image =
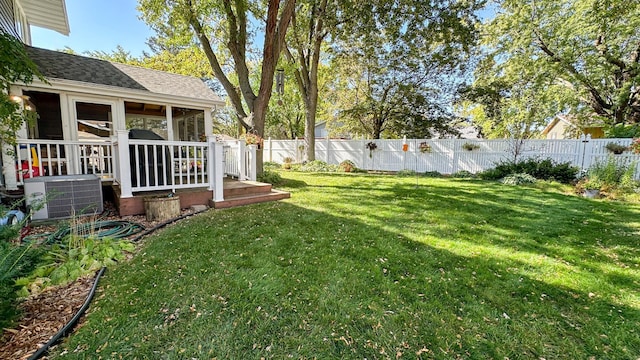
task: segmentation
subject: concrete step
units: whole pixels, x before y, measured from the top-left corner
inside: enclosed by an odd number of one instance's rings
[[[290,198],[290,193],[282,191],[276,190],[271,190],[267,193],[250,194],[246,195],[236,195],[228,197],[226,195],[224,201],[216,202],[211,201],[210,206],[217,209],[228,208],[252,204],[264,202],[275,201],[283,199]]]

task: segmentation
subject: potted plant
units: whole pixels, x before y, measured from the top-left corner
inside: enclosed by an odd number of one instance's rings
[[[283,160],[283,168],[289,170],[287,169],[291,169],[291,165],[293,161],[293,158],[289,157],[285,157]]]
[[[627,147],[614,142],[610,142],[605,146],[607,150],[615,154],[621,154],[628,149]]]
[[[345,172],[351,172],[356,169],[356,167],[354,163],[352,161],[348,160],[343,160],[339,165],[340,169]]]
[[[419,145],[419,149],[421,153],[429,153],[432,151],[432,147],[426,142],[421,142]]]
[[[257,145],[260,149],[262,144],[263,140],[260,136],[254,133],[245,133],[244,138],[246,145]]]
[[[372,142],[368,142],[365,146],[368,150],[369,148],[369,156],[371,159],[372,155],[372,152],[378,148],[377,144],[375,142],[371,141]]]
[[[480,149],[480,146],[477,144],[473,143],[465,142],[462,146],[463,149],[467,151],[471,151],[475,150]]]
[[[599,179],[595,177],[590,177],[592,178],[587,178],[582,184],[585,190],[584,191],[584,197],[591,198],[596,198],[600,195],[600,190],[603,186],[603,182]]]

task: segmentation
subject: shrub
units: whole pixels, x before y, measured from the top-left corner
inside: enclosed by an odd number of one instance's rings
[[[637,186],[637,182],[633,179],[636,169],[636,164],[627,165],[621,162],[618,162],[615,157],[609,156],[605,162],[597,162],[588,169],[586,178],[589,183],[596,183],[601,184],[600,189],[606,192],[623,191],[631,191]]]
[[[357,170],[356,166],[355,165],[352,161],[348,160],[343,160],[339,165],[339,169],[344,172],[353,172]]]
[[[257,181],[265,183],[269,183],[273,185],[276,185],[282,182],[282,178],[280,174],[274,171],[264,169],[262,173],[257,176]]]
[[[263,165],[263,170],[266,171],[271,171],[276,170],[281,168],[281,165],[275,162],[264,162]]]
[[[300,171],[305,172],[336,172],[338,168],[338,166],[334,165],[327,164],[327,163],[321,160],[314,160],[305,164],[300,167]]]
[[[503,162],[499,163],[492,169],[487,170],[479,174],[481,178],[487,180],[498,180],[512,174],[525,173],[530,175],[539,180],[554,180],[563,183],[570,183],[575,180],[579,170],[577,167],[572,166],[570,162],[562,163],[557,163],[549,158],[542,160],[534,158],[530,158],[517,162]]]
[[[464,170],[461,170],[451,174],[452,179],[453,178],[475,178],[476,176],[472,173],[468,171]]]
[[[440,172],[436,171],[428,171],[422,174],[425,177],[430,177],[437,178],[442,177],[442,174]]]
[[[410,177],[415,176],[417,175],[415,171],[414,170],[404,169],[405,170],[398,171],[396,174],[397,176],[402,177]]]
[[[524,173],[517,173],[515,174],[511,174],[507,176],[502,179],[501,180],[502,183],[508,185],[513,185],[532,184],[536,182],[536,178],[528,174]]]

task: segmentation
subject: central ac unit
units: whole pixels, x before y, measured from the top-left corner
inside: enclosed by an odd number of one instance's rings
[[[99,214],[103,212],[103,203],[101,181],[96,175],[65,175],[61,176],[46,176],[24,179],[24,185],[26,205],[33,210],[32,219],[36,220],[45,219],[52,219]]]

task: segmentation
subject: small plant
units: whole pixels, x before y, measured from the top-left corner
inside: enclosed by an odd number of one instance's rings
[[[421,153],[428,153],[432,152],[432,147],[426,142],[421,142],[419,145],[419,149]]]
[[[600,190],[603,186],[603,182],[599,179],[596,177],[590,177],[592,178],[587,178],[583,181],[582,182],[582,187],[586,190]]]
[[[263,142],[263,138],[258,135],[258,134],[250,132],[246,133],[243,137],[244,138],[246,145],[258,145],[258,148],[260,148]]]
[[[356,166],[355,165],[352,161],[348,160],[343,160],[339,165],[340,170],[344,172],[351,172],[356,170]]]
[[[517,174],[512,174],[505,177],[501,180],[502,183],[508,185],[515,185],[532,184],[536,182],[536,178],[528,174],[524,173],[515,173]]]
[[[279,169],[283,166],[282,165],[277,163],[277,162],[268,161],[263,163],[263,168],[266,172],[267,170],[271,171]]]
[[[628,149],[627,147],[614,142],[610,142],[605,146],[607,150],[615,154],[621,154]]]
[[[476,176],[472,173],[466,170],[461,170],[451,174],[452,179],[453,178],[475,178]]]
[[[307,163],[300,167],[300,171],[305,172],[335,172],[338,170],[338,166],[329,164],[321,160],[315,160]]]
[[[442,177],[442,174],[440,172],[436,171],[428,171],[424,173],[423,172],[422,176],[427,177],[438,178]]]
[[[631,151],[635,154],[640,154],[640,138],[634,138],[632,142],[629,147],[630,152]]]
[[[264,183],[268,183],[273,185],[277,185],[281,183],[282,182],[282,178],[280,174],[274,171],[264,170],[261,174],[257,176],[257,181]]]
[[[475,150],[480,149],[480,146],[477,144],[473,143],[465,142],[462,146],[463,149],[467,151],[471,151]]]
[[[412,177],[417,175],[415,171],[413,170],[406,169],[399,171],[395,174],[399,177]]]
[[[285,157],[283,160],[282,168],[283,167],[285,169],[291,169],[291,164],[293,163],[294,159],[290,157]]]
[[[584,180],[580,181],[576,186],[576,190],[580,191],[580,187],[586,190],[599,190],[609,197],[616,197],[616,195],[633,192],[637,186],[637,182],[634,178],[636,168],[635,164],[629,165],[619,162],[613,156],[609,156],[605,162],[597,162],[590,167]]]
[[[369,151],[369,156],[371,159],[374,149],[375,151],[378,147],[378,146],[375,142],[371,141],[372,142],[368,142],[365,146]]]

